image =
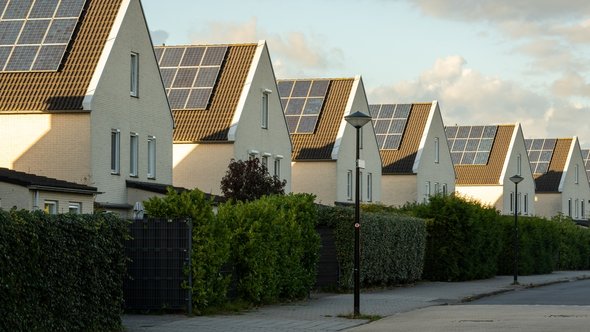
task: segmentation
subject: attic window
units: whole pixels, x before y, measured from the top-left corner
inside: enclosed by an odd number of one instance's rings
[[[63,60],[66,50],[72,39],[73,34],[87,0],[51,1],[35,1],[9,0],[0,2],[0,13],[4,13],[0,19],[0,30],[2,34],[0,38],[0,72],[57,71]]]

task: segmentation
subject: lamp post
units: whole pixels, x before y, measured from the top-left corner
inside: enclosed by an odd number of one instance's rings
[[[354,255],[354,316],[356,317],[360,315],[360,169],[361,165],[360,154],[360,129],[372,119],[370,115],[358,111],[356,112],[345,116],[345,120],[356,129],[356,169],[355,202],[355,213],[354,228],[355,232]]]
[[[514,240],[513,244],[514,254],[514,260],[513,264],[514,272],[514,279],[513,284],[516,285],[518,284],[518,260],[519,252],[518,229],[518,185],[524,178],[518,174],[509,178],[511,182],[515,183],[514,206]]]

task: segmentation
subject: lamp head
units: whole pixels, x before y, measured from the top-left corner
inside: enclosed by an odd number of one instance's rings
[[[372,118],[368,115],[359,111],[358,111],[344,117],[345,120],[350,124],[357,129],[362,127],[369,122]]]

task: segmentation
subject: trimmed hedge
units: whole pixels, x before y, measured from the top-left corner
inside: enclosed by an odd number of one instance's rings
[[[123,298],[122,285],[125,274],[126,260],[124,253],[124,240],[127,235],[127,223],[111,214],[77,215],[72,214],[50,215],[40,212],[15,211],[7,212],[0,209],[0,318],[0,331],[116,331],[122,329],[121,317]]]
[[[234,270],[239,298],[256,304],[276,302],[281,299],[294,299],[306,296],[315,283],[316,266],[319,255],[320,238],[315,230],[316,210],[313,201],[315,196],[303,194],[284,196],[266,196],[256,201],[229,203],[219,206],[218,218],[230,227],[232,233],[231,244],[231,260]]]
[[[408,216],[391,213],[384,210],[378,212],[361,212],[361,270],[360,279],[362,286],[383,286],[410,283],[420,279],[422,273],[426,234],[426,228],[424,220]],[[320,206],[319,211],[318,224],[328,226],[334,229],[338,259],[340,267],[340,287],[347,289],[353,288],[354,247],[354,209],[347,207],[336,207]],[[362,207],[367,210],[371,207]]]
[[[501,225],[498,221],[500,215],[493,207],[483,206],[479,202],[467,200],[454,195],[444,196],[440,195],[431,197],[429,203],[409,206],[403,208],[416,216],[427,219],[427,230],[428,234],[423,279],[441,281],[459,281],[488,278],[495,276],[497,269],[497,260],[502,246]]]
[[[590,269],[590,229],[581,227],[575,224],[575,222],[570,218],[562,215],[558,215],[551,220],[558,224],[560,235],[560,242],[557,263],[557,269],[562,270],[585,270]]]

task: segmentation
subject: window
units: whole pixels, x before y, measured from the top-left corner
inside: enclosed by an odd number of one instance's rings
[[[519,207],[522,207],[522,197],[521,193],[519,193],[517,194],[517,198],[516,207],[515,205],[516,210],[519,215],[522,213],[522,208],[519,209]]]
[[[440,186],[438,182],[435,182],[434,187],[434,194],[437,195],[440,193]]]
[[[440,152],[439,149],[439,138],[437,137],[435,137],[434,142],[434,161],[435,163],[439,163]]]
[[[130,95],[134,97],[138,97],[138,91],[139,69],[139,55],[136,53],[131,53],[130,58]]]
[[[268,128],[268,117],[269,99],[269,95],[271,92],[271,90],[265,89],[262,94],[262,99],[261,120],[261,126],[264,130]]]
[[[430,181],[426,181],[425,186],[424,200],[423,198],[424,203],[427,203],[429,199],[429,197],[431,193]]]
[[[274,175],[278,178],[280,178],[281,174],[281,169],[280,171],[281,165],[281,159],[278,158],[274,160]]]
[[[261,161],[263,167],[264,165],[264,169],[265,167],[268,172],[268,156],[264,155],[263,154]]]
[[[363,189],[362,191],[363,185],[363,173],[361,172],[359,172],[359,200],[362,201],[363,201],[363,195],[362,197]]]
[[[577,163],[575,166],[574,172],[575,170],[574,174],[575,178],[574,181],[577,185],[579,182],[579,166]]]
[[[572,217],[572,202],[571,198],[569,199],[568,200],[568,216],[571,217]]]
[[[147,146],[148,150],[147,156],[148,160],[148,164],[147,177],[151,179],[155,179],[156,175],[156,138],[153,136],[148,136]]]
[[[111,174],[119,174],[120,172],[120,131],[117,129],[112,129],[111,132]]]
[[[442,185],[442,192],[443,196],[446,196],[447,194],[447,185],[446,183]]]
[[[514,212],[514,192],[510,192],[509,198],[509,202],[510,212]]]
[[[248,151],[249,159],[250,161],[256,159],[257,159],[258,154],[259,156],[259,151],[255,150],[250,150]]]
[[[520,176],[521,176],[522,162],[522,158],[521,154],[518,154],[517,157],[516,174]]]
[[[585,218],[586,214],[585,216],[585,200],[583,199],[580,200],[581,204],[581,218]]]
[[[524,215],[528,215],[528,194],[524,194],[523,209],[523,213]]]
[[[578,216],[579,206],[579,201],[576,197],[575,201],[574,210],[574,217],[577,219],[579,215]]]
[[[367,201],[372,202],[373,197],[372,196],[372,189],[373,191],[372,184],[372,173],[368,173],[367,176]]]
[[[77,202],[69,202],[68,207],[68,212],[72,214],[80,214],[81,212],[81,203]]]
[[[348,200],[352,200],[352,185],[353,179],[352,170],[348,170],[347,175],[347,198]]]
[[[135,133],[131,133],[130,136],[130,176],[135,177],[139,176],[138,175],[138,143],[139,145],[138,139],[138,135]]]
[[[58,203],[57,201],[49,200],[45,200],[44,205],[44,211],[49,214],[57,214],[58,210]]]
[[[362,126],[359,130],[359,149],[363,149],[363,145],[364,141],[363,142],[364,133],[363,128]]]

